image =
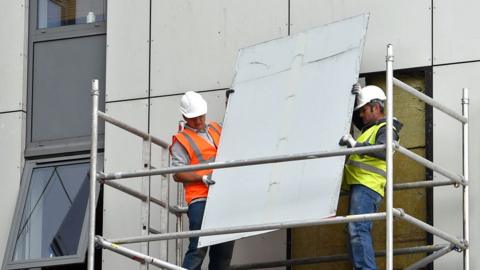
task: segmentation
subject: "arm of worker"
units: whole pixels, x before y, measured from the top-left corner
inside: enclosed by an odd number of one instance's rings
[[[212,180],[211,175],[205,175],[201,176],[192,172],[180,172],[173,175],[173,179],[177,182],[188,183],[198,182],[202,182],[208,186],[216,183]],[[177,142],[172,145],[172,166],[174,167],[181,166],[185,166],[190,164],[190,159],[185,149]]]

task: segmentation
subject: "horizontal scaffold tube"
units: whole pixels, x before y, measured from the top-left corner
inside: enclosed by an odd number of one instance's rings
[[[463,250],[463,249],[467,248],[467,243],[466,243],[462,240],[448,234],[422,221],[414,217],[407,214],[402,210],[404,209],[394,209],[394,215],[395,215],[401,219],[406,221],[424,230],[445,240],[455,245],[459,248]]]
[[[151,140],[151,142],[166,149],[169,147],[169,144],[164,141],[149,134],[129,125],[118,120],[104,113],[105,112],[98,111],[98,116],[107,122],[108,122],[114,125],[140,137],[146,140]]]
[[[174,239],[195,237],[202,236],[214,235],[235,233],[244,232],[262,231],[269,230],[301,227],[319,225],[323,225],[353,222],[372,220],[380,220],[385,219],[385,212],[377,213],[359,215],[339,216],[328,218],[324,218],[307,221],[302,221],[284,222],[267,224],[243,226],[238,226],[226,228],[220,228],[190,231],[167,233],[160,235],[153,235],[107,240],[113,243],[119,244],[134,243],[158,241]]]
[[[458,184],[465,185],[464,177],[455,173],[449,171],[418,155],[395,142],[394,145],[395,149],[397,149],[400,153],[417,162],[432,170],[437,172],[452,180],[456,181]]]
[[[452,180],[432,180],[430,181],[420,181],[416,182],[402,183],[394,184],[393,189],[396,190],[414,189],[419,188],[430,188],[438,186],[444,186],[457,184],[457,182]]]
[[[463,123],[467,123],[467,118],[459,114],[440,103],[436,101],[430,97],[420,92],[416,89],[405,83],[401,81],[396,78],[393,78],[393,82],[394,84],[402,89],[418,98],[424,102],[449,115],[454,118]]]
[[[304,258],[292,259],[279,261],[275,261],[256,263],[236,265],[232,265],[229,269],[234,270],[261,269],[281,267],[286,266],[305,265],[341,261],[346,261],[350,259],[349,254],[336,254],[338,255],[323,256]],[[450,245],[441,244],[439,245],[434,245],[413,247],[394,249],[393,252],[394,255],[400,255],[422,253],[428,253],[437,251],[449,246]],[[375,257],[380,257],[385,256],[386,252],[384,250],[375,252]]]
[[[180,270],[186,270],[186,269],[178,266],[158,259],[144,254],[112,243],[106,240],[100,236],[96,236],[95,241],[96,243],[104,248],[127,257],[131,259],[139,262],[143,264],[147,263],[153,265],[160,267],[163,269]]]
[[[331,151],[323,151],[297,154],[273,156],[269,157],[258,158],[239,160],[235,160],[220,162],[215,162],[197,165],[182,166],[159,169],[138,171],[136,172],[120,172],[104,174],[99,172],[99,178],[103,180],[110,180],[128,178],[140,177],[152,175],[171,174],[175,173],[210,169],[214,169],[255,165],[293,161],[339,156],[348,155],[358,153],[370,153],[385,150],[385,145],[375,145],[373,146],[369,146],[363,147],[342,149]]]
[[[147,201],[147,196],[138,191],[135,190],[125,186],[113,181],[99,181],[102,183],[130,195],[145,202]],[[169,206],[169,211],[173,214],[177,214],[186,213],[188,209],[187,207],[171,206]],[[166,202],[160,200],[154,197],[150,197],[150,201],[164,208],[168,207],[167,206]]]

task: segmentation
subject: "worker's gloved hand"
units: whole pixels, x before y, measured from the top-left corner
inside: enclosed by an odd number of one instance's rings
[[[343,136],[342,137],[339,142],[339,145],[342,146],[346,146],[350,148],[355,147],[355,146],[357,142],[355,140],[351,135],[352,134],[348,134]]]
[[[360,91],[362,87],[361,87],[360,83],[356,82],[358,83],[355,83],[352,87],[351,92],[353,95],[357,95]]]
[[[202,177],[202,181],[208,188],[211,184],[212,185],[216,183],[213,179],[212,181],[211,175],[203,175]]]

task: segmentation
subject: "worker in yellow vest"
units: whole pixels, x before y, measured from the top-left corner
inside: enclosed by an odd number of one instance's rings
[[[386,182],[386,154],[384,150],[380,152],[364,154],[353,154],[349,156],[346,162],[344,170],[344,182],[350,190],[349,203],[349,214],[352,215],[375,213],[384,195],[384,190]],[[384,91],[380,88],[372,85],[362,88],[357,84],[352,88],[352,93],[357,95],[354,113],[358,113],[363,125],[361,129],[361,134],[356,140],[349,134],[342,137],[339,143],[341,146],[356,147],[386,144],[386,120],[384,114],[384,105],[386,98]],[[361,222],[352,222],[348,224],[348,229],[350,241],[350,253],[353,265],[356,270],[372,270],[377,269],[371,235],[372,225],[372,221],[363,221]],[[399,140],[398,133],[403,125],[398,120],[394,119],[394,130],[393,134],[394,140]]]
[[[188,91],[181,97],[180,110],[186,123],[183,130],[173,136],[172,144],[170,148],[172,160],[172,166],[180,166],[200,164],[214,162],[216,156],[222,129],[221,125],[215,122],[206,124],[207,103],[200,94],[192,91]],[[215,184],[211,177],[212,169],[189,172],[175,173],[173,177],[176,182],[181,182],[184,187],[185,197],[188,207],[189,230],[200,230],[202,224],[203,216],[208,194],[209,186]],[[220,270],[229,268],[234,246],[234,241],[218,244],[210,247],[209,256],[210,260],[209,265],[209,270]],[[190,270],[200,270],[203,261],[209,247],[197,248],[198,242],[198,237],[189,238],[189,246],[183,262],[183,267]]]

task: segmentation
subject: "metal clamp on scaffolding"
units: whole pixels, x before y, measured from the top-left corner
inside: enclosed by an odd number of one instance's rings
[[[151,142],[167,149],[168,144],[146,133],[113,118],[98,110],[98,80],[92,81],[92,128],[91,171],[90,178],[90,206],[88,258],[88,269],[93,270],[94,252],[95,242],[102,247],[145,264],[150,264],[169,269],[184,269],[173,264],[148,256],[148,248],[142,248],[147,254],[140,253],[118,245],[129,243],[144,243],[177,239],[177,265],[180,260],[180,239],[191,237],[277,229],[353,222],[367,220],[386,220],[386,250],[377,254],[386,256],[386,270],[393,270],[393,254],[400,254],[434,252],[405,269],[411,270],[422,267],[456,249],[463,252],[464,270],[469,270],[469,202],[468,169],[468,108],[469,102],[467,89],[463,89],[462,108],[462,115],[460,115],[410,86],[393,77],[393,47],[389,43],[387,47],[386,66],[386,88],[387,140],[386,145],[382,145],[318,152],[305,153],[220,162],[196,165],[155,169],[151,168],[150,155]],[[164,201],[151,197],[149,189],[145,189],[139,192],[114,182],[117,179],[143,177],[143,183],[149,183],[149,177],[155,175],[169,175],[174,173],[208,169],[216,169],[292,161],[380,151],[386,150],[387,176],[386,193],[386,212],[360,215],[340,216],[315,220],[235,227],[182,232],[181,213],[187,211],[185,207],[168,205],[168,198]],[[461,122],[463,126],[463,175],[459,175],[441,167],[403,147],[393,140],[393,88],[394,84],[428,104]],[[461,185],[463,189],[463,238],[459,239],[407,214],[401,209],[393,208],[393,155],[395,150],[428,168],[450,179],[446,181],[427,181],[394,185],[395,189],[426,188],[449,185]],[[102,183],[117,189],[141,200],[148,205],[144,205],[144,210],[148,215],[150,202],[157,204],[177,216],[177,232],[171,233],[151,234],[148,219],[143,222],[148,226],[141,236],[109,240],[94,234],[95,224],[95,186],[97,179]],[[99,117],[112,124],[143,138],[144,142],[144,163],[144,169],[136,172],[117,172],[109,173],[97,172],[97,130]],[[393,220],[394,216],[418,227],[449,242],[449,244],[393,250]],[[344,260],[348,257],[344,254],[331,256],[234,266],[233,269],[253,269],[312,263],[325,261]]]

